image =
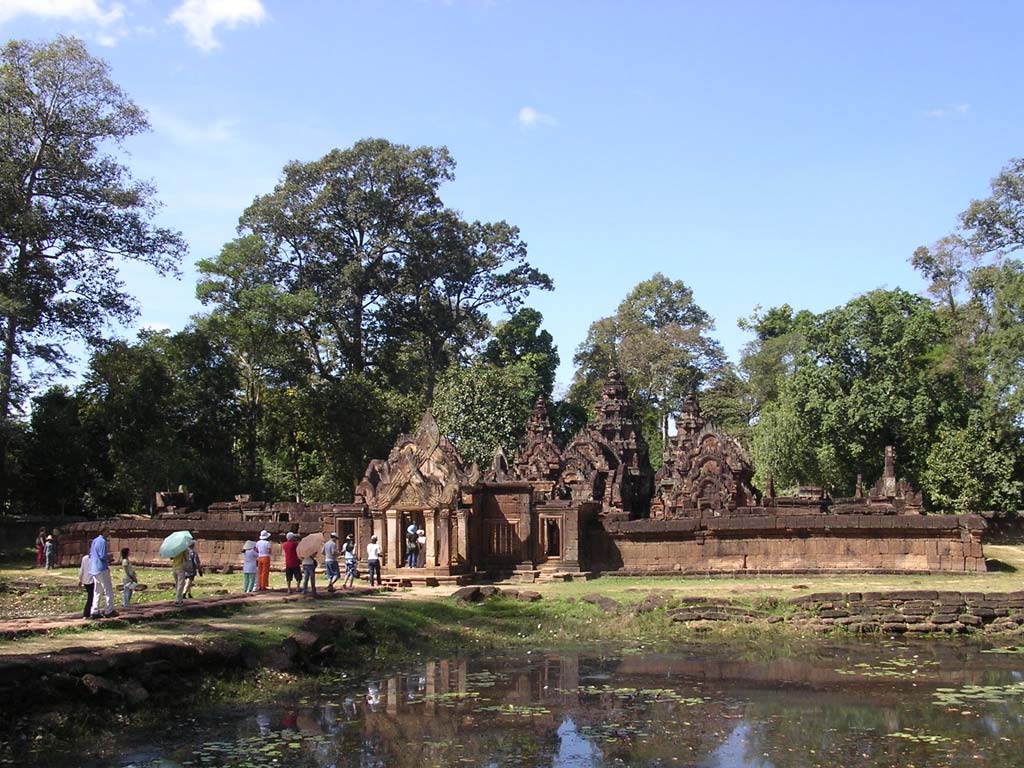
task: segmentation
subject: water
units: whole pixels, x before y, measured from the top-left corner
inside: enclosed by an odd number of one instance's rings
[[[166,728],[154,733],[126,733],[116,747],[117,757],[92,764],[151,768],[227,766],[279,768],[283,766],[416,766],[505,766],[575,768],[595,766],[700,766],[704,768],[810,768],[816,766],[1021,766],[1024,762],[1024,655],[949,644],[861,643],[825,645],[767,661],[742,657],[742,651],[700,648],[656,655],[637,650],[623,654],[594,655],[534,652],[516,657],[433,659],[358,681],[337,678],[290,701],[249,711],[227,710],[169,719]],[[64,756],[68,764],[82,765],[81,754]]]

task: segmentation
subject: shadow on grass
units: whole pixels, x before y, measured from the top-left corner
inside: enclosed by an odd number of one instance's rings
[[[990,572],[1015,573],[1019,571],[1015,566],[1000,560],[993,558],[986,558],[986,569]]]

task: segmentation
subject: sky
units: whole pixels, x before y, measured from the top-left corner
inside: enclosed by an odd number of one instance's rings
[[[369,136],[415,146],[447,146],[457,163],[456,179],[440,190],[444,202],[469,218],[518,225],[532,264],[552,276],[556,290],[529,296],[561,351],[560,386],[573,378],[572,356],[592,321],[610,315],[634,285],[658,272],[689,285],[698,304],[716,318],[716,335],[734,361],[750,337],[735,324],[757,308],[784,304],[820,312],[877,287],[924,290],[908,261],[914,249],[949,234],[971,199],[987,196],[989,182],[1011,158],[1024,154],[1019,30],[1024,26],[1024,4],[1009,2],[843,2],[603,2],[592,0],[0,0],[0,31],[5,39],[76,35],[111,66],[112,76],[149,115],[152,131],[129,141],[127,163],[136,177],[153,180],[163,205],[158,220],[181,231],[191,247],[179,280],[158,277],[145,267],[127,264],[122,277],[141,308],[138,326],[115,331],[130,338],[140,326],[179,330],[203,307],[195,300],[195,260],[214,256],[236,233],[238,217],[254,197],[270,192],[290,160],[310,161]]]

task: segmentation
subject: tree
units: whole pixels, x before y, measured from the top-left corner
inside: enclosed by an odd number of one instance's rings
[[[962,228],[966,231],[968,245],[978,253],[1007,255],[1024,247],[1024,157],[1012,160],[991,183],[992,194],[987,198],[972,201],[968,208],[960,217]]]
[[[479,362],[469,366],[454,366],[440,379],[434,401],[433,412],[441,430],[454,444],[467,462],[475,462],[482,467],[489,466],[496,449],[501,448],[510,457],[524,431],[534,404],[532,393],[536,391],[537,383],[534,371],[523,363],[499,367]]]
[[[80,405],[77,397],[66,386],[55,386],[34,398],[29,429],[23,454],[25,510],[39,514],[78,514],[81,510],[80,500],[84,489],[89,456],[85,435],[79,412]]]
[[[380,334],[376,333],[376,311],[395,287],[398,269],[410,249],[411,229],[416,217],[440,211],[443,207],[437,192],[441,183],[453,177],[454,162],[445,148],[412,148],[377,139],[357,142],[350,150],[333,150],[319,160],[308,163],[292,162],[284,168],[284,177],[271,194],[257,198],[241,217],[241,231],[258,235],[270,246],[273,269],[267,276],[286,293],[307,296],[308,313],[295,323],[320,378],[333,381],[345,372],[361,373],[374,363]]]
[[[117,259],[145,262],[162,274],[172,273],[186,248],[180,234],[152,224],[156,206],[152,184],[135,181],[114,152],[126,139],[148,128],[143,111],[110,79],[108,64],[90,56],[81,40],[62,37],[47,45],[12,40],[0,52],[0,422],[6,425],[14,405],[25,392],[24,367],[40,363],[60,367],[68,358],[63,344],[73,338],[96,340],[108,320],[127,321],[137,312],[117,277]]]
[[[241,438],[242,490],[258,497],[264,493],[260,457],[266,432],[264,420],[268,403],[275,389],[286,389],[306,380],[310,366],[297,330],[299,319],[308,314],[307,296],[288,294],[273,279],[274,266],[269,246],[258,236],[250,235],[227,243],[216,258],[198,261],[197,267],[202,277],[197,286],[197,296],[202,303],[213,307],[211,313],[197,320],[198,327],[221,340],[236,372],[238,386],[235,395],[243,426]]]
[[[601,319],[591,324],[587,337],[577,350],[574,361],[578,367],[570,395],[572,401],[588,406],[594,402],[611,368],[618,368],[640,410],[663,441],[667,439],[670,416],[679,410],[686,395],[698,390],[711,373],[724,365],[725,357],[720,344],[709,335],[714,328],[713,319],[693,301],[692,291],[681,281],[671,281],[660,272],[633,288],[611,317]],[[658,455],[656,440],[652,438],[652,458]]]
[[[550,401],[554,385],[555,374],[560,361],[557,349],[549,332],[540,328],[543,318],[542,314],[534,308],[522,308],[508,320],[497,324],[492,338],[486,346],[482,357],[483,361],[501,367],[523,362],[533,370],[537,380],[539,390],[536,394]]]
[[[927,300],[898,289],[872,291],[813,318],[806,330],[806,346],[793,363],[793,371],[783,381],[778,399],[763,410],[753,438],[754,458],[760,473],[770,472],[783,486],[810,481],[848,494],[858,473],[867,478],[879,475],[885,446],[895,445],[901,470],[908,477],[920,479],[938,426],[961,418],[968,403],[954,378],[933,365],[935,350],[945,342],[943,323]]]

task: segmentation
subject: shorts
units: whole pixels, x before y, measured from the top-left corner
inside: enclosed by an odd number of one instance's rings
[[[325,560],[325,570],[328,577],[334,579],[340,578],[340,571],[337,560]]]
[[[350,576],[355,577],[358,575],[357,567],[358,561],[354,559],[346,560],[346,577]]]
[[[297,582],[301,580],[301,567],[286,567],[285,572],[286,580],[290,581],[294,578]]]

